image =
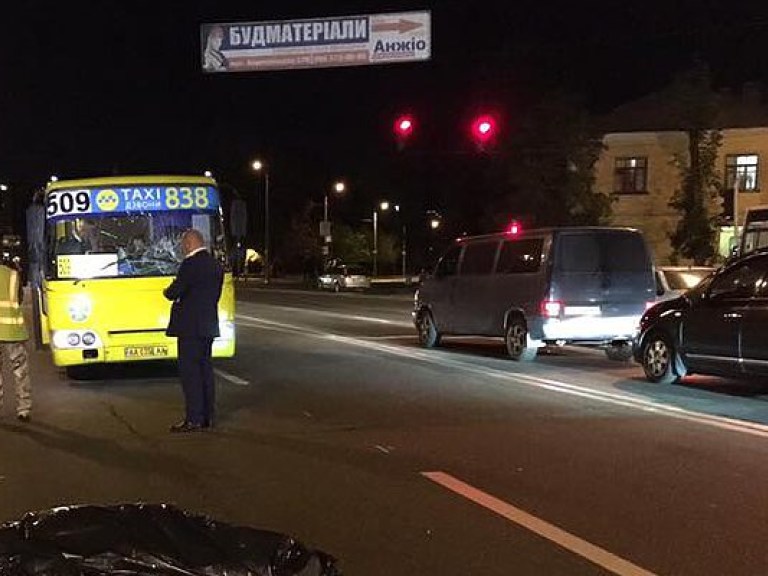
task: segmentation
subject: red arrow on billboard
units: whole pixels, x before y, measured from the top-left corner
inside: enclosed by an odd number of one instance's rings
[[[396,21],[374,23],[372,26],[372,32],[397,32],[401,34],[413,31],[422,27],[422,23],[403,19],[402,18]]]

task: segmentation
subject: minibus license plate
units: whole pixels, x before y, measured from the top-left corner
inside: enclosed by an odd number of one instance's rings
[[[125,358],[143,358],[164,357],[168,356],[168,346],[137,346],[135,347],[125,347]]]

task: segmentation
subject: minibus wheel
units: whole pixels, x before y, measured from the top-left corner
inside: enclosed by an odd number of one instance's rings
[[[437,328],[431,313],[425,310],[420,313],[417,324],[419,343],[426,348],[432,348],[438,346],[440,342],[441,336]]]
[[[527,328],[524,321],[519,318],[514,318],[509,321],[505,331],[505,344],[508,354],[513,360],[520,361],[532,361],[536,356],[539,348],[530,345]]]

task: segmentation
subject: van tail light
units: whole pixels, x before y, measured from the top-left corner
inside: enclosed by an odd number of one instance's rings
[[[555,300],[543,300],[541,304],[540,308],[542,316],[549,318],[556,318],[560,316],[563,308],[562,302]]]

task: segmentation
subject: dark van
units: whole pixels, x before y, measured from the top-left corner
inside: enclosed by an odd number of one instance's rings
[[[471,335],[503,337],[509,355],[516,360],[531,360],[540,346],[574,344],[604,347],[609,359],[628,360],[632,354],[632,341],[642,315],[656,296],[653,260],[642,234],[630,228],[584,227],[537,229],[524,231],[512,226],[511,233],[459,238],[441,258],[432,275],[423,282],[415,297],[413,316],[421,344],[426,347],[437,346],[442,335]]]

